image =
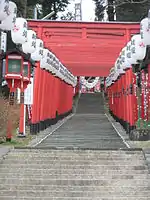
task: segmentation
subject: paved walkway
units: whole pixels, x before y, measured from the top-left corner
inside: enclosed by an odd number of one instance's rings
[[[78,107],[77,112],[74,117],[73,117],[64,124],[45,140],[40,144],[39,143],[38,147],[65,148],[87,148],[91,149],[92,148],[97,149],[108,148],[106,149],[117,148],[126,148],[126,146],[122,141],[120,137],[116,132],[109,121],[108,120],[104,112],[104,105],[102,96],[99,94],[83,94],[80,99]]]

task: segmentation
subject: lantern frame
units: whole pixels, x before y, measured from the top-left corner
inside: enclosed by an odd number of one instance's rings
[[[31,65],[29,61],[25,60],[23,62],[23,66],[22,77],[24,82],[28,82],[29,83],[30,82],[31,74]],[[24,70],[26,65],[27,67],[27,75],[28,76],[24,75]]]
[[[12,54],[10,54],[6,55],[6,65],[5,78],[8,79],[20,79],[22,78],[23,66],[23,57],[22,55],[18,55],[14,53]],[[21,61],[20,72],[14,72],[16,71],[9,72],[9,60],[15,61],[19,60]]]

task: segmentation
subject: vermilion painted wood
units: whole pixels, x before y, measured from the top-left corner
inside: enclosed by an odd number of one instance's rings
[[[140,27],[139,23],[121,23],[89,22],[77,22],[55,21],[29,20],[28,23],[30,28],[37,32],[42,31],[41,38],[44,42],[45,47],[55,53],[62,62],[69,69],[76,75],[95,76],[107,76],[111,67],[113,66],[115,61],[118,56],[121,49],[126,43],[131,35],[139,32]]]
[[[37,108],[38,110],[37,105],[38,92],[38,88],[39,78],[40,68],[38,64],[37,63],[37,68],[36,66],[34,73],[35,71],[34,84],[33,98],[32,113],[32,118],[31,122],[32,124],[36,124],[38,122],[37,119]]]
[[[150,89],[148,91],[148,121],[150,121]],[[150,88],[150,64],[148,66],[148,88]]]

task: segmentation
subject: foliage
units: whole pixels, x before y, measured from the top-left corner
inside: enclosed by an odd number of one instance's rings
[[[41,4],[42,6],[42,10],[43,16],[45,16],[50,13],[50,12],[55,11],[55,13],[52,17],[51,19],[56,19],[57,17],[57,13],[59,12],[63,12],[69,3],[69,0],[14,0],[15,4],[16,2],[18,12],[18,16],[26,18],[33,18],[33,14],[34,8],[36,4]],[[42,17],[40,14],[39,17]]]
[[[6,137],[7,125],[8,121],[8,117],[9,115],[12,125],[12,130],[14,130],[18,127],[19,121],[20,107],[19,105],[9,106],[9,104],[8,100],[4,99],[5,98],[0,97],[0,141]]]
[[[69,0],[44,0],[42,3],[43,12],[43,16],[45,16],[50,13],[50,12],[55,11],[55,13],[51,18],[51,19],[55,19],[57,18],[57,14],[58,12],[62,12],[66,10],[65,9],[69,3]]]
[[[138,22],[142,19],[148,15],[148,11],[150,7],[150,0],[108,0],[107,3],[106,9],[108,14],[108,20],[110,21],[114,21],[115,15],[116,13],[116,20],[119,21],[123,21]],[[93,0],[95,3],[96,7],[95,12],[97,21],[103,18],[103,13],[105,12],[102,10],[106,8],[104,7],[103,5],[104,1],[102,0]]]
[[[102,0],[93,0],[95,4],[95,21],[102,21],[102,20],[104,17],[105,6],[104,3],[106,1]]]
[[[114,10],[114,0],[108,0],[107,10],[108,18],[109,21],[114,21],[114,13],[115,15]]]
[[[136,21],[134,22],[138,21],[136,22],[142,21],[140,20],[146,17],[147,17],[149,8],[150,8],[150,0],[145,1],[141,0],[137,0],[129,1],[127,1],[131,3],[120,4],[120,2],[123,2],[119,0],[115,0],[115,4],[119,6],[116,7],[116,15],[117,21],[132,21],[132,22]],[[124,1],[125,3],[125,0]]]
[[[71,12],[66,13],[68,14],[62,14],[61,19],[62,20],[68,20],[73,21],[75,19],[75,15]]]

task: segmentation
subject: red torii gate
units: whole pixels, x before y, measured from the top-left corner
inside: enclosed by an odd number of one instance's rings
[[[139,32],[140,27],[139,23],[135,23],[101,22],[85,22],[53,21],[29,20],[28,23],[30,28],[37,32],[38,37],[44,41],[45,48],[47,48],[57,55],[57,56],[61,61],[74,75],[79,76],[107,76],[111,67],[113,66],[120,52],[120,51],[127,42],[132,34],[140,33]]]

